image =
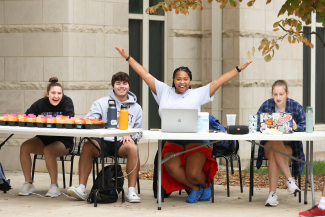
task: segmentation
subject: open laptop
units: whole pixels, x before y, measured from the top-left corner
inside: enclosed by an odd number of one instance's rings
[[[260,123],[261,127],[265,127],[272,128],[279,130],[280,132],[287,133],[293,133],[293,129],[292,114],[290,113],[260,113]]]
[[[198,129],[198,110],[196,109],[162,109],[161,122],[161,131],[163,132],[184,133],[197,133]]]

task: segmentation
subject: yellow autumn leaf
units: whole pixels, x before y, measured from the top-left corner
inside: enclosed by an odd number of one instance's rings
[[[290,44],[291,42],[291,36],[288,36],[288,40]]]
[[[252,50],[252,55],[254,58],[255,48],[256,47],[253,47]]]
[[[314,48],[314,46],[311,42],[309,46],[311,47],[309,48]]]
[[[247,54],[247,58],[250,59],[251,57],[250,51],[248,51]]]

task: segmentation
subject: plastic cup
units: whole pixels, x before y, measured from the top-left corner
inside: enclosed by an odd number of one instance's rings
[[[226,114],[227,118],[227,126],[235,125],[236,121],[236,114]]]

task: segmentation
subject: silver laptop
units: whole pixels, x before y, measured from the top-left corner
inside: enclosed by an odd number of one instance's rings
[[[198,129],[198,110],[196,109],[162,109],[161,124],[161,131],[164,132],[185,133],[197,133]]]

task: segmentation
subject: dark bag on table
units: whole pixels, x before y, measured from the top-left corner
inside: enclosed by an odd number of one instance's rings
[[[227,156],[234,153],[235,154],[236,154],[239,148],[239,144],[238,141],[228,140],[223,140],[213,144],[213,152],[215,153],[211,153],[215,156],[217,156],[217,153]],[[213,116],[214,115],[209,115],[209,123],[211,128],[215,131],[226,131],[225,127],[222,126],[218,119]]]
[[[117,185],[118,189],[114,189],[99,191],[97,195],[97,203],[112,203],[117,201],[118,199],[118,195],[123,187],[124,183],[124,180],[123,173],[119,171],[123,170],[122,169],[120,165],[117,165]],[[115,165],[111,165],[104,167],[104,175],[105,189],[107,189],[111,187],[115,187]],[[102,174],[103,170],[102,169],[95,180],[95,182],[92,187],[91,191],[87,200],[89,203],[93,203],[95,198],[95,193],[97,189],[101,189],[102,187]]]

